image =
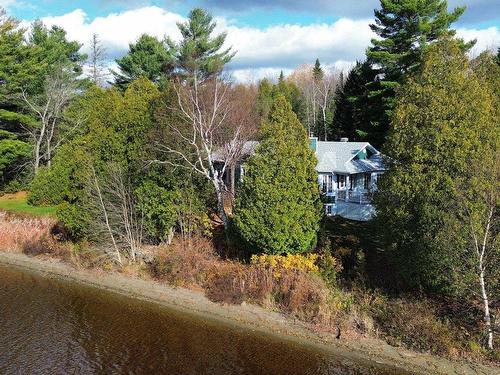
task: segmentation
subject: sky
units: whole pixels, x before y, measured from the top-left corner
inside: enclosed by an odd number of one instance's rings
[[[233,47],[237,54],[227,68],[237,82],[252,82],[265,77],[270,78],[277,77],[282,69],[286,75],[300,65],[314,62],[318,57],[324,67],[335,69],[347,69],[357,60],[362,60],[366,49],[374,35],[368,25],[374,21],[373,10],[379,6],[379,0],[155,0],[0,0],[0,6],[6,8],[9,14],[27,23],[38,18],[48,25],[58,25],[65,28],[69,39],[77,40],[83,44],[82,52],[87,52],[92,33],[97,33],[106,49],[107,58],[112,67],[114,60],[127,52],[129,43],[134,43],[143,32],[162,38],[167,35],[175,39],[179,38],[176,22],[182,22],[193,7],[201,7],[211,11],[217,22],[217,32],[227,31],[226,45]],[[471,54],[476,55],[485,49],[495,49],[500,46],[500,0],[449,0],[449,9],[467,4],[467,10],[458,22],[453,25],[459,36],[467,40],[477,39],[477,43]]]

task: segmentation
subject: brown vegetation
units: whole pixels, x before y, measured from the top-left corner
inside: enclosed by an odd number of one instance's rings
[[[7,252],[20,252],[30,243],[41,242],[43,238],[47,238],[50,234],[51,230],[56,223],[53,219],[45,217],[34,217],[30,216],[13,214],[4,212],[0,212],[0,250]]]
[[[458,301],[437,301],[414,295],[390,298],[379,292],[366,290],[354,290],[348,291],[324,279],[322,257],[313,256],[291,259],[268,256],[257,257],[247,264],[236,261],[222,259],[217,253],[211,241],[205,238],[193,238],[188,241],[175,240],[170,246],[158,246],[146,248],[141,263],[125,262],[120,266],[108,256],[107,252],[97,249],[86,243],[70,244],[64,241],[64,234],[58,228],[55,221],[49,218],[37,218],[0,213],[0,251],[21,252],[31,256],[47,255],[60,259],[80,268],[91,268],[103,271],[117,271],[129,276],[155,280],[169,284],[203,291],[210,300],[218,303],[235,304],[250,303],[284,313],[303,322],[316,331],[335,332],[338,337],[376,336],[385,339],[389,344],[449,357],[460,357],[478,360],[488,360],[498,363],[500,356],[498,352],[488,352],[481,346],[481,331],[471,327],[477,327],[477,322],[467,323],[466,308]],[[448,319],[453,315],[457,319]]]

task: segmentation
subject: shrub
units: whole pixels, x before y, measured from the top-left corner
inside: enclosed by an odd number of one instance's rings
[[[44,235],[40,238],[30,239],[24,242],[22,248],[22,252],[27,255],[32,256],[36,256],[44,254],[51,255],[66,261],[70,260],[71,256],[71,251],[69,247],[65,244],[60,243],[55,240],[52,236],[48,235]]]
[[[219,260],[210,242],[200,237],[189,242],[175,241],[170,247],[160,247],[159,250],[147,264],[150,273],[153,278],[159,280],[166,281],[171,284],[179,286],[201,287],[204,283],[210,268]]]
[[[294,255],[290,254],[285,256],[277,255],[264,255],[254,255],[250,258],[252,264],[271,268],[275,272],[275,276],[279,278],[281,270],[294,270],[319,274],[319,268],[316,263],[318,259],[318,254],[299,255],[301,254]]]
[[[378,327],[386,338],[388,342],[394,345],[403,344],[410,348],[425,351],[429,351],[435,354],[453,354],[458,350],[455,348],[456,336],[448,322],[438,318],[435,308],[429,301],[410,298],[391,300],[384,298],[379,298],[372,306],[373,315]]]

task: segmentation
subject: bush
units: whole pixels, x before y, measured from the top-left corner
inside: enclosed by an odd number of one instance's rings
[[[93,218],[91,215],[90,210],[80,206],[80,205],[71,204],[67,202],[64,202],[57,206],[56,211],[57,218],[62,222],[70,237],[77,240],[85,238],[88,236],[89,231]]]
[[[210,269],[219,259],[209,241],[199,238],[189,242],[175,241],[170,247],[161,247],[156,255],[147,264],[150,273],[153,278],[159,280],[164,281],[177,286],[201,287],[205,282],[208,273]]]
[[[23,253],[30,256],[36,256],[44,254],[53,256],[61,259],[67,261],[71,259],[71,250],[67,245],[57,242],[53,237],[48,235],[45,235],[40,238],[31,239],[24,242],[22,249]]]
[[[457,338],[449,322],[443,320],[438,317],[435,308],[429,301],[421,299],[410,298],[391,300],[385,298],[381,298],[376,300],[372,307],[372,312],[375,320],[379,328],[389,343],[396,345],[403,344],[410,348],[442,355],[447,354],[453,354],[457,352],[455,345]]]

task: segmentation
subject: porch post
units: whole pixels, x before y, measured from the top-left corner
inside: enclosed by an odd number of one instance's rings
[[[350,176],[348,175],[347,174],[345,178],[346,186],[346,201],[347,203],[350,199],[350,191],[351,193],[350,186]]]

